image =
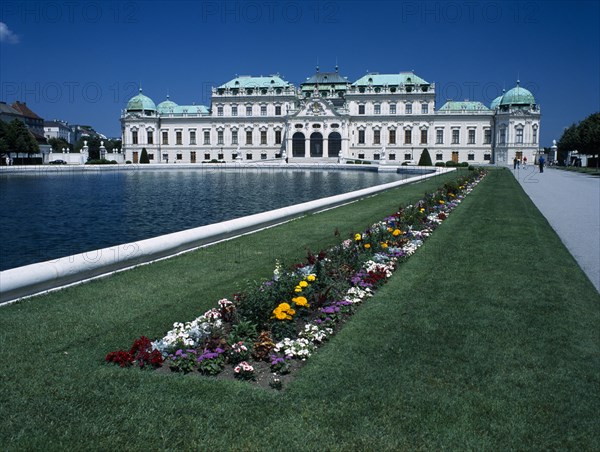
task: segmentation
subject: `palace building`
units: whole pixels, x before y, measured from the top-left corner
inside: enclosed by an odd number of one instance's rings
[[[349,160],[364,160],[375,161],[385,158],[388,164],[418,161],[423,150],[428,149],[433,163],[450,161],[459,162],[509,164],[515,158],[527,157],[532,163],[539,147],[540,110],[531,92],[517,85],[497,98],[488,106],[476,101],[448,101],[437,109],[435,86],[412,72],[392,74],[369,73],[353,82],[340,75],[337,66],[334,72],[317,72],[298,87],[276,75],[270,76],[239,76],[212,90],[210,107],[199,105],[179,105],[168,98],[157,105],[142,92],[130,99],[121,116],[123,150],[127,160],[137,163],[145,147],[151,163],[199,163],[213,160],[253,162],[259,160],[285,159],[289,162],[317,162],[332,163]]]

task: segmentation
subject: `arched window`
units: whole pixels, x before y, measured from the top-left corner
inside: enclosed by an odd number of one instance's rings
[[[318,132],[313,132],[310,137],[310,157],[323,157],[323,138],[322,134]]]
[[[300,132],[296,132],[292,137],[292,153],[293,157],[305,157],[305,138],[304,134]]]
[[[331,132],[328,137],[328,157],[337,157],[341,149],[341,135],[337,132]]]

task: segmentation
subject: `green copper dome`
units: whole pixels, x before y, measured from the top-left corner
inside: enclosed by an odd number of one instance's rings
[[[169,100],[169,96],[168,95],[166,100],[158,104],[157,109],[159,114],[160,113],[168,113],[173,112],[173,111],[178,105],[174,102]]]
[[[500,105],[503,95],[500,95],[491,102],[490,109],[493,110],[494,110]]]
[[[534,105],[535,101],[534,97],[531,92],[526,89],[519,86],[519,81],[517,81],[517,86],[513,88],[504,94],[500,103],[501,106],[508,105]]]
[[[139,94],[130,99],[126,106],[127,111],[155,111],[156,109],[155,103],[148,97],[142,94],[142,90],[140,87]]]

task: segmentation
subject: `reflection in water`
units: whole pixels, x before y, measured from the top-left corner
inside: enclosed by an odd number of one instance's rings
[[[63,172],[50,174],[4,175],[0,177],[0,270],[157,236],[164,234],[218,222],[398,180],[400,175],[358,171],[317,170],[241,169],[228,170],[205,169],[201,170],[125,171],[95,172]]]

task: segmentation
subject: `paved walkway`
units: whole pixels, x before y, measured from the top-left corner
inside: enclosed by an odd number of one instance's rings
[[[551,168],[545,168],[543,173],[539,173],[539,168],[528,164],[527,167],[515,170],[511,169],[524,190],[548,221],[599,292],[600,292],[600,178],[579,173],[570,172]]]

